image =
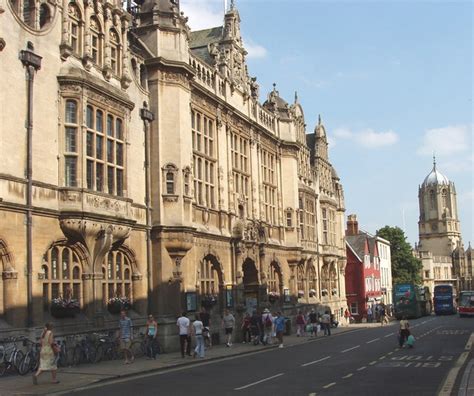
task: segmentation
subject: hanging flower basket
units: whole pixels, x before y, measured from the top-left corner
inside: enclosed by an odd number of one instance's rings
[[[216,305],[217,303],[217,296],[213,295],[206,295],[201,298],[201,304],[204,308],[209,309],[210,309]]]
[[[322,289],[321,292],[322,296],[327,296],[328,294],[328,290],[326,289]]]
[[[57,298],[52,300],[50,308],[50,312],[53,317],[58,318],[72,318],[80,312],[80,306],[78,301],[74,299],[68,300],[61,298]]]
[[[298,298],[303,298],[305,294],[303,290],[299,290],[298,293]]]
[[[269,292],[268,295],[268,301],[273,304],[274,303],[280,299],[280,295],[278,293],[274,292]]]
[[[314,289],[310,289],[309,292],[309,297],[315,297],[316,295],[316,290]]]
[[[333,288],[332,291],[332,295],[337,295],[337,288]]]
[[[130,310],[131,308],[131,304],[130,300],[126,297],[114,297],[108,300],[107,307],[108,311],[112,314],[118,314],[123,310]]]

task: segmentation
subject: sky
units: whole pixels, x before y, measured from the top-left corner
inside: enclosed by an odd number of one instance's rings
[[[433,151],[436,155],[437,169],[455,183],[463,240],[466,247],[470,240],[474,247],[473,212],[473,80],[473,3],[469,1],[398,1],[234,0],[241,18],[241,31],[248,54],[247,59],[249,74],[256,77],[260,87],[260,101],[264,102],[274,83],[281,96],[292,104],[296,90],[304,110],[308,133],[312,133],[320,113],[328,135],[330,160],[336,168],[345,191],[346,214],[357,214],[360,228],[372,233],[385,225],[402,227],[411,245],[418,241],[418,188],[433,167]],[[181,9],[188,18],[192,31],[222,25],[225,0],[181,0]]]

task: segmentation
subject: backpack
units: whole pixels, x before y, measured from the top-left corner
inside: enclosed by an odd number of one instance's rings
[[[270,328],[268,327],[272,327],[273,323],[271,319],[269,314],[268,314],[265,319],[264,323],[265,327]]]

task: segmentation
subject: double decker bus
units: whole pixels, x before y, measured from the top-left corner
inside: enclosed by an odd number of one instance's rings
[[[474,316],[474,291],[461,291],[459,295],[458,309],[459,315],[460,317],[469,316]]]
[[[422,316],[430,315],[432,310],[431,294],[428,287],[420,286],[407,283],[395,284],[393,293],[394,311],[396,319],[399,320],[404,316],[408,318],[418,318]]]
[[[436,285],[434,288],[434,300],[433,298],[434,305],[434,310],[436,315],[449,314],[454,314],[457,312],[456,307],[456,295],[455,290],[453,286],[449,284],[445,284],[441,285]]]

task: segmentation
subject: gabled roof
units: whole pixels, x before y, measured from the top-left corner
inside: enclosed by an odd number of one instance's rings
[[[363,259],[365,255],[365,244],[367,237],[364,233],[360,233],[356,235],[354,235],[346,236],[346,242],[349,247],[355,254],[359,260],[359,261],[363,262]]]
[[[223,35],[223,26],[213,28],[196,31],[192,31],[190,35],[190,39],[189,46],[192,49],[203,47],[207,47],[209,44],[218,42],[222,39]]]

